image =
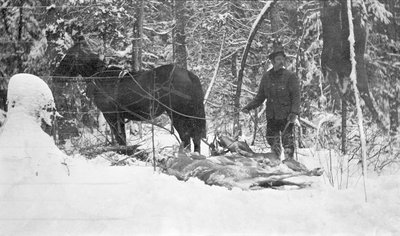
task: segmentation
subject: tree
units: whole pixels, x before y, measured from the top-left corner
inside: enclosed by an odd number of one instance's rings
[[[348,36],[348,23],[346,9],[346,4],[344,0],[337,0],[335,1],[321,1],[322,6],[321,11],[321,18],[323,31],[322,35],[324,43],[321,59],[322,68],[325,75],[329,80],[333,88],[341,92],[343,98],[347,99],[347,87],[349,83],[347,78],[350,73],[349,44],[347,40]],[[353,4],[353,18],[355,38],[355,49],[357,65],[357,84],[360,94],[374,119],[384,131],[386,128],[382,116],[382,112],[378,109],[374,98],[369,87],[365,63],[364,55],[366,47],[367,37],[367,23],[364,18],[365,12],[365,7],[363,2],[358,2]],[[345,111],[346,104],[343,103],[342,111]]]
[[[27,66],[25,63],[28,61],[31,55],[31,51],[34,46],[35,42],[41,38],[42,34],[38,20],[34,13],[33,9],[37,5],[37,1],[33,0],[29,0],[25,1],[21,0],[17,1],[11,1],[7,0],[2,3],[1,11],[0,34],[1,52],[0,63],[0,72],[6,76],[10,76],[19,72],[24,72]]]
[[[324,43],[321,58],[322,69],[331,84],[333,89],[340,91],[342,104],[342,151],[346,154],[346,133],[347,107],[347,102],[349,98],[348,92],[349,76],[351,68],[349,49],[349,43],[347,39],[349,35],[349,26],[347,17],[346,0],[339,0],[337,1],[322,1],[321,17],[323,33],[322,34]],[[364,8],[361,2],[360,5],[353,5],[352,11],[354,16],[353,20],[355,39],[355,56],[357,63],[357,85],[361,95],[372,114],[376,122],[380,125],[382,129],[386,129],[382,119],[382,114],[377,107],[369,87],[365,64],[364,55],[367,39],[367,23],[363,20]]]
[[[366,143],[363,122],[363,116],[360,103],[359,96],[359,92],[357,86],[356,60],[355,47],[355,39],[353,21],[351,0],[346,0],[346,5],[349,28],[349,38],[348,36],[350,54],[351,70],[349,77],[353,86],[354,95],[355,99],[357,114],[360,140],[362,163],[363,167],[362,170],[364,187],[365,195],[365,201],[367,201],[366,187],[367,169],[367,165],[366,158],[367,160],[366,147]]]
[[[138,0],[138,2],[136,8],[137,9],[135,13],[136,19],[134,24],[133,25],[133,32],[132,49],[133,47],[132,55],[132,59],[133,67],[134,71],[140,71],[142,68],[142,50],[143,52],[142,45],[143,32],[144,10],[144,0]]]
[[[35,13],[34,9],[38,4],[38,0],[21,0],[15,1],[5,0],[1,2],[0,13],[1,18],[0,25],[0,105],[0,109],[6,110],[7,90],[7,85],[10,77],[14,74],[21,72],[34,72],[38,71],[40,62],[36,59],[40,57],[41,48],[45,42],[43,33],[41,30],[40,20],[41,16]]]
[[[280,13],[280,3],[276,4],[272,7],[271,6],[270,14],[271,30],[273,35],[275,36],[279,34],[279,32],[282,28],[282,22]]]
[[[389,104],[389,112],[390,132],[393,136],[397,134],[399,125],[399,116],[398,111],[400,104],[399,100],[400,98],[400,89],[398,83],[396,85],[396,80],[399,80],[396,77],[400,71],[400,67],[395,67],[391,66],[391,68],[388,68],[388,76],[390,79],[390,83],[393,90],[389,93],[387,93]],[[400,8],[399,4],[396,8],[394,1],[384,0],[385,3],[392,14],[389,24],[385,24],[384,27],[388,36],[388,41],[389,46],[387,49],[390,53],[394,54],[399,53],[398,45],[394,45],[400,38],[400,25],[397,23],[398,19],[396,19],[396,14],[400,15]],[[397,59],[393,56],[387,55],[389,61]]]
[[[174,0],[174,15],[175,21],[174,36],[173,34],[174,40],[173,48],[174,54],[174,58],[176,65],[186,69],[187,67],[187,58],[186,43],[185,26],[187,17],[186,16],[186,0]]]

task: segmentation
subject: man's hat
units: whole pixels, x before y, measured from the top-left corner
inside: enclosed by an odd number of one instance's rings
[[[284,50],[284,49],[281,42],[279,40],[275,40],[273,43],[273,52],[267,57],[271,60],[273,60],[276,55],[281,54],[285,57],[286,57]]]

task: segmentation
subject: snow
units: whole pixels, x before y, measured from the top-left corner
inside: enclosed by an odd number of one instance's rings
[[[53,96],[51,91],[47,84],[42,80],[38,77],[30,74],[22,73],[13,76],[10,80],[8,86],[8,95],[7,93],[8,107],[9,115],[18,114],[27,114],[32,117],[36,118],[36,122],[41,122],[41,119],[49,125],[51,125],[51,120],[50,115],[52,114],[48,112],[47,109],[55,109],[55,105]]]
[[[279,191],[266,189],[261,191],[242,191],[237,189],[229,190],[219,187],[208,186],[195,179],[184,182],[177,181],[174,177],[153,171],[150,166],[135,166],[109,167],[97,161],[86,161],[81,158],[74,158],[70,164],[71,176],[51,181],[34,177],[14,185],[2,185],[10,188],[5,192],[1,191],[0,233],[10,235],[194,235],[331,235],[335,234],[358,235],[395,235],[399,233],[400,211],[400,182],[398,176],[387,176],[369,180],[369,202],[363,202],[362,188],[357,188],[339,191],[322,185],[300,191]]]
[[[191,179],[186,182],[179,181],[174,177],[153,170],[152,166],[139,162],[129,166],[110,166],[108,161],[100,157],[88,160],[78,155],[68,157],[57,149],[50,137],[41,130],[37,119],[27,107],[21,107],[14,111],[10,110],[0,138],[0,231],[0,235],[400,235],[400,180],[398,172],[392,175],[375,176],[371,174],[367,180],[368,202],[364,202],[364,194],[362,184],[353,185],[347,189],[341,190],[332,187],[321,178],[316,177],[312,187],[300,190],[271,190],[245,191],[235,188],[231,190],[221,187],[209,186],[196,179]],[[173,143],[174,138],[166,133],[161,133],[156,136],[158,146],[162,146],[164,140],[166,145]],[[60,163],[66,160],[68,164],[69,176],[65,166]],[[23,88],[20,94],[16,93],[22,102],[21,94],[28,94]],[[44,167],[36,174],[37,167],[34,162]],[[39,83],[28,87],[37,87],[46,88]],[[50,100],[44,98],[45,104]]]
[[[56,147],[53,141],[46,133],[41,130],[40,125],[42,121],[50,125],[52,112],[55,107],[54,100],[51,91],[45,82],[36,76],[28,74],[18,74],[11,77],[8,87],[8,111],[6,120],[0,132],[0,156],[1,164],[0,169],[2,176],[2,181],[9,182],[18,182],[35,175],[43,175],[49,178],[56,172],[66,169],[60,163],[62,159],[67,157]],[[46,111],[50,109],[51,112]]]

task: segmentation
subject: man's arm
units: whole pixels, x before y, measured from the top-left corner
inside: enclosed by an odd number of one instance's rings
[[[291,113],[293,113],[297,115],[299,115],[300,111],[300,82],[296,74],[292,73],[290,76],[289,81],[289,88],[291,103]]]
[[[258,91],[254,99],[241,110],[251,110],[258,107],[263,103],[266,98],[265,96],[264,85],[265,84],[267,79],[267,75],[265,74],[264,74],[259,85]]]

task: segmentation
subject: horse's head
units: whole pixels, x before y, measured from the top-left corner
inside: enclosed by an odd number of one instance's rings
[[[59,64],[54,73],[55,76],[70,76],[72,77],[80,75],[84,77],[89,77],[105,68],[105,63],[100,59],[99,55],[95,54],[91,49],[88,43],[84,40],[80,40],[80,41],[74,44],[71,48],[67,50],[66,54]]]

